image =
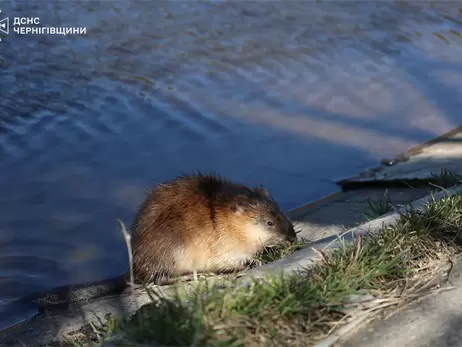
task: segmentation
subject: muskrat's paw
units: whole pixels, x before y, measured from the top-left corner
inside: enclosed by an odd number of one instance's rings
[[[248,261],[247,266],[249,266],[253,268],[254,267],[258,267],[263,265],[263,262],[261,260],[257,259],[252,259]]]

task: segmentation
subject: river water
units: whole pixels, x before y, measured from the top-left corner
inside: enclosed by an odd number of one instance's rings
[[[87,27],[87,35],[17,35],[13,30],[0,41],[0,295],[1,301],[59,285],[117,275],[124,270],[127,259],[123,239],[117,227],[117,217],[129,224],[145,190],[157,183],[192,170],[214,171],[247,184],[265,184],[285,211],[338,190],[335,181],[377,164],[380,159],[397,153],[460,125],[462,117],[462,2],[272,1],[40,1],[0,3],[1,16],[8,16],[12,27],[14,16],[39,17],[41,25]]]

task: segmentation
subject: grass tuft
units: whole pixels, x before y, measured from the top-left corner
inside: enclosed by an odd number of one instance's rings
[[[369,208],[369,212],[365,212],[365,216],[367,220],[370,220],[378,217],[394,210],[393,205],[390,199],[388,194],[388,190],[385,190],[385,192],[382,196],[380,195],[377,196],[377,200],[373,200],[369,199],[367,201]]]
[[[103,337],[117,336],[122,340],[121,345],[129,345],[234,346],[310,346],[324,338],[340,326],[353,322],[359,314],[375,315],[386,307],[393,307],[414,298],[430,288],[433,280],[447,269],[449,262],[460,252],[462,243],[462,204],[460,195],[448,195],[437,201],[433,195],[424,211],[409,207],[407,211],[401,214],[396,225],[384,228],[380,234],[359,238],[352,244],[342,244],[338,249],[328,252],[320,252],[321,260],[311,268],[294,275],[275,275],[262,281],[254,280],[250,287],[239,287],[233,281],[221,287],[205,282],[189,284],[178,284],[176,295],[167,298],[155,293],[153,303],[145,306],[132,317],[112,324],[111,332]],[[271,254],[263,261],[270,261],[275,258]]]
[[[263,251],[256,255],[255,260],[259,265],[263,265],[277,260],[285,257],[300,249],[305,247],[311,243],[305,238],[301,238],[294,242],[295,243],[285,242],[278,246],[272,247],[264,247]]]
[[[431,175],[432,179],[432,183],[437,186],[442,188],[446,188],[457,185],[461,184],[462,180],[462,175],[450,169],[442,168],[439,173],[432,173]]]

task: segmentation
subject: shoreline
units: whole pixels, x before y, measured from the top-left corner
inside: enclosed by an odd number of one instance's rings
[[[93,302],[81,304],[78,308],[80,312],[75,312],[69,316],[67,312],[52,312],[51,316],[47,318],[42,314],[36,315],[4,330],[0,331],[0,342],[5,335],[20,336],[21,332],[42,331],[40,341],[50,341],[46,338],[56,338],[56,332],[48,333],[44,332],[44,327],[49,325],[48,319],[56,322],[54,323],[61,324],[58,333],[64,335],[68,335],[89,323],[86,321],[95,318],[100,319],[108,313],[118,316],[122,312],[129,314],[136,312],[143,304],[150,302],[150,297],[141,291],[136,292],[134,296],[130,289],[119,295],[110,295],[92,300]],[[254,275],[259,277],[268,270],[275,270],[293,271],[294,268],[300,267],[300,264],[312,264],[317,254],[311,248],[296,252],[286,257],[269,264],[250,270],[245,277],[240,279],[241,284]],[[290,218],[296,219],[302,216],[309,211],[321,207],[330,203],[346,192],[344,191],[331,194],[323,198],[291,210],[287,212]],[[413,152],[418,154],[420,149],[425,148],[441,142],[445,140],[449,137],[462,131],[462,127],[457,127],[449,132],[432,139],[421,145],[414,147],[405,153]],[[316,247],[323,247],[334,244],[337,239],[338,233],[333,235],[315,240]],[[354,232],[342,235],[350,241],[354,240]],[[381,216],[376,223],[383,224],[383,219],[388,220],[390,216]],[[168,292],[168,288],[162,288],[162,291]],[[35,335],[33,341],[38,337]]]

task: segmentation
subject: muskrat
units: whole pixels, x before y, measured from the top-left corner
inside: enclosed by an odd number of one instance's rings
[[[253,257],[265,247],[274,246],[284,241],[295,242],[296,234],[292,224],[282,212],[274,199],[263,186],[252,188],[232,182],[213,174],[204,174],[198,173],[194,175],[185,175],[158,186],[150,193],[139,209],[132,226],[132,241],[134,273],[137,280],[158,282],[166,278],[175,277],[196,272],[216,273],[242,270]]]
[[[265,247],[274,246],[284,241],[292,242],[296,240],[296,234],[292,224],[266,189],[262,186],[252,188],[229,181],[214,174],[204,174],[200,173],[180,176],[168,182],[160,184],[149,193],[137,212],[130,228],[134,270],[136,282],[152,282],[160,284],[185,274],[208,272],[216,273],[242,270],[253,257]],[[75,286],[62,286],[46,293],[36,294],[16,300],[12,305],[22,305],[33,302],[41,308],[89,299],[124,290],[128,285],[128,271],[118,277],[96,282],[83,283]]]

